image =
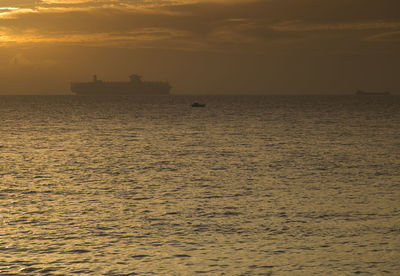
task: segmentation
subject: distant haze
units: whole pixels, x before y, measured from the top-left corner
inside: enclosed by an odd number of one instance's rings
[[[128,80],[128,76],[133,73],[142,74],[144,80],[169,81],[173,87],[172,94],[241,94],[352,93],[356,90],[400,92],[400,0],[173,0],[0,0],[0,94],[68,94],[70,81],[89,81],[94,73],[104,80]]]

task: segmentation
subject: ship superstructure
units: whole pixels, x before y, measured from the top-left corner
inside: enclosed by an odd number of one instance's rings
[[[129,77],[131,81],[127,82],[111,82],[99,80],[95,74],[92,82],[71,82],[71,91],[78,95],[88,95],[92,96],[103,95],[111,95],[109,96],[118,95],[168,95],[171,89],[171,85],[167,82],[151,81],[142,81],[141,76],[134,74]]]

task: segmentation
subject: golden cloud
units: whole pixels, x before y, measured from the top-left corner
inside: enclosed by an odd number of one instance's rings
[[[392,32],[386,32],[370,36],[365,39],[366,41],[385,42],[399,42],[400,40],[400,31],[394,31]]]
[[[322,31],[333,31],[356,30],[363,30],[386,29],[400,29],[400,22],[387,22],[383,21],[361,22],[342,23],[320,24],[305,24],[300,21],[285,21],[274,25],[270,26],[270,28],[278,31],[287,32],[299,32]]]
[[[35,12],[35,10],[27,8],[6,7],[0,7],[0,19],[10,19],[17,18],[18,16],[18,15]]]
[[[326,7],[321,10],[320,1],[315,0],[293,1],[293,8],[288,11],[282,1],[240,0],[233,1],[219,0],[157,0],[43,0],[39,2],[29,0],[24,7],[0,7],[0,38],[1,46],[12,43],[20,44],[57,43],[105,46],[122,47],[139,47],[199,49],[213,49],[242,48],[247,50],[251,48],[262,48],[267,44],[277,41],[295,43],[296,39],[305,40],[310,32],[317,37],[323,33],[325,37],[334,32],[334,38],[347,32],[357,33],[351,38],[362,42],[366,37],[380,41],[388,41],[378,37],[388,37],[400,30],[400,19],[393,16],[388,19],[377,19],[375,14],[364,14],[357,17],[353,14],[333,16]],[[342,12],[348,6],[343,3]],[[307,2],[309,6],[299,5]],[[309,7],[316,7],[315,11]],[[384,10],[385,14],[391,10]],[[332,9],[337,7],[333,4]],[[392,0],[381,0],[387,2]],[[375,33],[377,30],[381,35]],[[378,2],[374,2],[379,7]]]

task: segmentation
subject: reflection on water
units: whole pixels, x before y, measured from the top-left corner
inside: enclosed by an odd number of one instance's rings
[[[198,97],[176,96],[156,98],[125,98],[33,97],[1,97],[0,178],[0,275],[30,274],[181,275],[205,274],[218,275],[270,275],[296,273],[304,275],[319,275],[357,273],[376,274],[400,272],[400,204],[400,158],[400,102],[398,97],[248,97]],[[189,106],[196,101],[208,103],[205,108],[197,109]]]

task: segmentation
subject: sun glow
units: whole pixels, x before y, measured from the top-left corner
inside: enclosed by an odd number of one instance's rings
[[[19,9],[20,8],[10,7],[0,7],[0,16],[2,16],[6,14],[9,14]]]
[[[18,14],[27,13],[31,13],[35,12],[35,10],[26,8],[8,7],[0,7],[0,19],[4,19],[15,18]]]

